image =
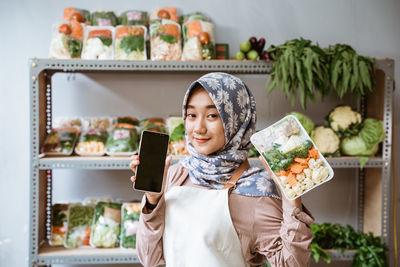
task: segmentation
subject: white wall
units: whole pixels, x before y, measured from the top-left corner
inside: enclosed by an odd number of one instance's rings
[[[266,37],[267,45],[280,43],[300,36],[316,41],[322,46],[340,42],[352,45],[359,54],[382,58],[395,58],[396,69],[395,79],[400,81],[399,65],[400,61],[400,3],[396,1],[349,0],[325,1],[318,0],[290,1],[285,0],[277,1],[220,1],[204,0],[199,2],[178,0],[158,1],[89,0],[85,1],[31,1],[16,0],[0,2],[1,41],[0,94],[0,165],[0,266],[27,266],[29,239],[29,110],[28,57],[47,57],[51,34],[51,24],[61,19],[63,7],[75,6],[92,10],[109,9],[119,13],[132,7],[148,11],[159,5],[176,5],[183,12],[202,11],[210,15],[217,25],[216,32],[217,42],[229,43],[231,57],[235,54],[241,42],[251,36]],[[160,74],[157,81],[152,74],[97,74],[79,75],[68,81],[68,75],[56,75],[53,80],[54,92],[54,115],[73,116],[117,115],[128,114],[143,118],[147,116],[163,116],[167,114],[179,114],[183,94],[190,81],[196,78],[199,74]],[[139,197],[130,190],[129,171],[78,171],[61,170],[55,172],[54,189],[54,200],[79,200],[86,196],[99,196],[106,195],[127,199]],[[335,179],[310,193],[303,199],[315,216],[318,222],[331,221],[356,225],[356,207],[354,170],[337,170]],[[276,120],[291,108],[289,104],[278,91],[267,97],[264,86],[266,75],[240,75],[256,95],[259,120],[258,128],[262,128]],[[330,108],[334,106],[337,101],[333,98],[323,104],[310,105],[306,112],[320,125],[323,121],[323,117]],[[396,143],[399,144],[399,123],[396,119]],[[395,93],[395,103],[400,99],[398,89]],[[399,116],[399,107],[395,105],[395,117]],[[395,164],[399,171],[400,167],[398,159]],[[143,104],[152,99],[151,104]]]

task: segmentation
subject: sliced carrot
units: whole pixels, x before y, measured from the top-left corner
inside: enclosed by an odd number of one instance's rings
[[[64,8],[64,12],[63,19],[65,21],[70,21],[71,19],[72,14],[76,12],[76,8],[71,8],[71,7],[69,8]]]
[[[139,27],[124,26],[119,28],[118,28],[116,33],[116,37],[117,39],[121,39],[128,36],[133,35],[144,35],[144,31],[143,28]]]
[[[296,162],[304,165],[308,165],[309,158],[294,158],[294,162]]]
[[[174,7],[163,7],[164,10],[168,11],[168,12],[170,16],[170,20],[172,20],[176,22],[179,22],[177,13],[177,9]]]
[[[83,29],[82,25],[78,22],[74,20],[70,22],[71,24],[71,34],[70,36],[75,39],[78,40],[82,41],[83,39]]]
[[[313,146],[309,151],[309,157],[313,158],[314,159],[318,159],[319,157],[318,149],[317,151]]]
[[[179,37],[179,29],[177,25],[173,24],[163,24],[158,26],[158,31],[160,34],[164,34],[174,36],[177,38]]]
[[[103,36],[107,38],[112,38],[112,32],[109,30],[106,29],[102,30],[94,30],[90,31],[88,38],[93,38]]]
[[[295,163],[290,166],[290,171],[296,174],[298,174],[302,173],[304,169],[308,167],[308,165],[306,165],[298,163]]]
[[[295,187],[297,185],[297,181],[296,176],[294,173],[290,172],[288,175],[288,179],[287,180],[289,184],[293,187]]]
[[[85,245],[89,246],[90,244],[90,240],[91,228],[89,227],[85,229],[85,235],[83,243],[83,245]]]
[[[196,37],[202,32],[202,29],[199,21],[191,21],[186,23],[187,31],[188,36],[189,38]]]
[[[275,173],[278,177],[283,176],[287,176],[288,174],[288,172],[284,170],[280,170],[279,172]]]
[[[65,230],[67,229],[62,225],[60,226],[52,226],[52,233],[57,234],[63,235],[67,232]]]

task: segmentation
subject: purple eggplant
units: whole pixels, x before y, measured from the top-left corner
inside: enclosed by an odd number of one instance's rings
[[[270,57],[269,53],[265,50],[264,50],[261,55],[260,58],[260,59],[265,60],[271,59],[270,58]]]
[[[256,50],[259,54],[260,55],[262,55],[264,47],[266,42],[264,38],[260,38],[257,43]]]
[[[257,42],[257,38],[253,36],[254,37],[249,38],[249,40],[251,44],[251,49],[252,49],[256,50],[258,41]]]

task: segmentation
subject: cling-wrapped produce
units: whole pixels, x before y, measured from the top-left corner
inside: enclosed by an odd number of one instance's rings
[[[114,125],[111,131],[107,140],[106,147],[106,153],[111,156],[120,156],[131,155],[136,152],[138,147],[139,139],[138,133],[135,126],[127,123],[119,123]]]
[[[184,24],[187,22],[197,20],[195,21],[200,21],[211,22],[211,19],[207,16],[200,12],[195,12],[187,14],[181,16],[180,19],[180,24]]]
[[[106,131],[105,130],[101,130],[94,128],[89,128],[81,134],[79,141],[76,146],[74,152],[81,156],[101,156],[105,154],[105,145],[108,135]]]
[[[167,20],[163,20],[158,24],[152,24],[150,27],[150,33],[151,41],[150,39],[151,51],[151,60],[158,61],[177,61],[181,60],[182,53],[181,42],[180,25],[171,21]]]
[[[89,26],[85,28],[87,30],[83,49],[82,54],[82,59],[113,59],[113,35],[114,27],[103,27]]]
[[[215,41],[214,29],[214,25],[211,21],[195,20],[190,20],[185,22],[182,27],[184,39],[183,55],[182,58],[184,60],[208,60],[216,58]]]
[[[140,126],[141,132],[145,130],[150,131],[158,132],[163,133],[168,133],[164,119],[160,118],[149,118],[140,121]]]
[[[41,152],[47,155],[55,155],[64,156],[71,155],[79,133],[78,129],[73,127],[67,128],[53,128],[49,134],[48,134],[42,147]]]
[[[67,232],[67,225],[68,219],[67,221],[68,211],[68,204],[54,204],[52,207],[52,211],[51,230],[51,237],[49,241],[50,246],[62,246],[64,245],[66,230]]]
[[[146,48],[146,44],[147,28],[143,26],[132,26],[129,25],[125,26],[116,26],[115,43],[115,59],[138,60],[147,60]]]
[[[137,230],[139,223],[140,212],[141,206],[140,208],[140,203],[124,203],[122,207],[122,213],[121,236],[121,248],[136,248],[136,238]]]
[[[63,21],[70,21],[75,20],[81,23],[83,23],[87,25],[90,24],[90,12],[87,10],[70,7],[68,8],[64,8]]]
[[[168,117],[166,121],[167,128],[170,136],[169,151],[172,155],[184,155],[188,154],[188,152],[186,148],[185,133],[184,123],[182,117]]]
[[[96,11],[91,14],[91,25],[96,26],[114,26],[114,27],[118,25],[118,19],[114,12],[110,11]]]
[[[90,246],[90,239],[91,227],[93,220],[94,210],[94,206],[84,206],[80,204],[74,204],[69,207],[68,214],[68,229],[65,240],[64,245],[65,247],[70,248],[85,247]]]
[[[119,16],[119,23],[122,25],[140,25],[147,26],[148,22],[148,16],[147,12],[143,11],[133,10],[129,10],[124,12]]]
[[[168,7],[154,8],[151,12],[149,17],[149,21],[150,25],[156,23],[161,23],[163,19],[164,20],[169,20],[174,22],[179,23],[179,19],[178,12],[176,7],[166,6]]]
[[[53,35],[51,41],[49,55],[50,58],[61,59],[67,59],[80,58],[82,50],[83,34],[83,27],[78,21],[73,20],[71,21],[66,21],[58,24],[53,27]]]
[[[90,242],[91,246],[96,247],[100,247],[109,248],[118,247],[120,238],[121,214],[121,203],[103,202],[97,202],[94,212],[94,216],[92,230],[90,238]]]

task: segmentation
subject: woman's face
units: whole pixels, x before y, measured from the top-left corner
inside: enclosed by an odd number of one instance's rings
[[[200,87],[192,90],[187,106],[186,111],[185,128],[190,141],[193,146],[198,153],[204,155],[208,155],[217,151],[225,145],[225,138],[223,124],[216,107],[204,88]]]

